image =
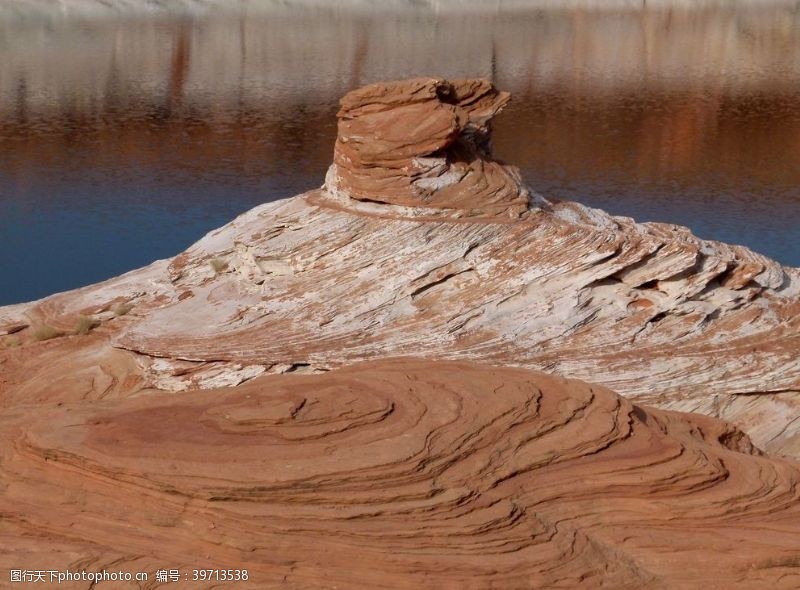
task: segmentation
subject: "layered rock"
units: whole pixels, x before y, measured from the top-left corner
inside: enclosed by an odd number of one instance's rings
[[[264,376],[236,388],[131,397],[127,399],[20,406],[0,417],[0,470],[4,487],[0,501],[3,568],[138,571],[153,573],[159,568],[247,568],[249,581],[235,583],[240,588],[699,588],[711,579],[722,588],[796,588],[800,581],[797,564],[800,553],[800,469],[797,464],[760,456],[743,434],[718,420],[639,407],[604,388],[524,370],[406,359],[362,364],[321,375]],[[178,583],[175,587],[218,588],[214,581]]]
[[[698,239],[683,227],[653,223],[642,224],[569,202],[549,202],[519,186],[514,171],[488,159],[488,120],[509,99],[486,82],[425,79],[367,87],[344,97],[334,167],[323,190],[260,206],[212,233],[175,258],[108,282],[29,304],[0,309],[1,389],[5,403],[50,397],[57,382],[66,396],[99,397],[132,393],[142,388],[178,390],[237,384],[267,372],[327,370],[366,359],[412,354],[433,358],[467,359],[527,367],[602,383],[625,395],[659,407],[699,412],[734,421],[764,449],[798,457],[800,449],[800,273],[744,248]],[[67,336],[38,343],[37,326],[46,325],[68,334],[82,315],[103,323],[88,336]],[[435,156],[439,166],[422,170],[413,162]],[[426,185],[431,176],[459,179],[452,184]],[[119,303],[135,306],[127,316],[113,313]],[[472,153],[468,163],[454,155]]]
[[[325,188],[327,194],[346,203],[350,201],[389,204],[404,208],[406,215],[497,216],[518,217],[528,210],[529,193],[522,184],[517,170],[491,160],[489,121],[511,100],[508,92],[499,92],[486,80],[464,80],[424,79],[370,85],[347,94],[342,100],[333,163],[327,175]]]
[[[644,408],[601,387],[498,364],[534,368],[612,386],[629,399],[731,419],[766,450],[800,457],[800,273],[741,247],[700,240],[683,227],[638,223],[573,203],[547,201],[524,188],[514,170],[490,159],[488,121],[509,98],[484,81],[424,80],[368,87],[344,97],[334,165],[323,189],[256,208],[210,234],[180,255],[103,283],[28,304],[0,308],[0,530],[5,568],[152,571],[164,567],[247,567],[253,577],[241,587],[611,587],[700,587],[710,576],[724,587],[797,587],[800,471],[796,462],[762,455],[741,430],[713,418]]]

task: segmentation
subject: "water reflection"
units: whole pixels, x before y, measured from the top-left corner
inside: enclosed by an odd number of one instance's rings
[[[320,184],[331,155],[337,98],[351,88],[370,81],[418,75],[485,76],[515,93],[514,104],[497,122],[496,152],[521,166],[533,187],[546,194],[578,200],[641,219],[680,222],[706,237],[745,244],[790,264],[800,264],[800,17],[795,9],[778,7],[602,12],[579,9],[461,15],[408,12],[387,19],[378,14],[279,9],[258,15],[205,18],[0,21],[0,305],[92,282],[177,252],[204,233],[257,203],[288,196]]]

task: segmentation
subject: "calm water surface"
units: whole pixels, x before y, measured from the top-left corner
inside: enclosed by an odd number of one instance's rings
[[[743,244],[786,263],[800,267],[800,12],[790,7],[598,12],[583,9],[461,15],[409,12],[391,15],[282,9],[245,16],[232,14],[191,18],[0,20],[0,304],[23,301],[97,281],[175,254],[209,231],[259,203],[286,197],[320,185],[331,157],[337,99],[349,89],[376,80],[425,75],[488,77],[515,94],[512,106],[496,121],[496,155],[520,166],[531,187],[546,195],[576,200],[636,219],[675,222],[689,226],[701,237]]]

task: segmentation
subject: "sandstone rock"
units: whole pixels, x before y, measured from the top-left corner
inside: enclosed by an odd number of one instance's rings
[[[4,404],[33,399],[128,395],[143,387],[177,390],[244,381],[262,373],[326,370],[366,359],[411,354],[432,358],[480,360],[532,368],[601,383],[626,396],[664,408],[699,412],[733,421],[766,450],[800,457],[800,272],[739,246],[701,240],[680,226],[635,221],[569,202],[549,202],[521,186],[510,169],[488,159],[488,121],[509,98],[486,82],[425,79],[366,87],[343,98],[336,160],[324,189],[258,207],[208,235],[175,258],[107,282],[29,304],[0,308],[0,326],[47,324],[68,332],[81,315],[98,315],[122,302],[136,303],[134,313],[106,321],[87,338],[64,337],[32,344],[26,328],[13,335],[19,345],[0,352],[5,368],[0,383]],[[416,186],[422,174],[410,162],[437,153],[444,170],[469,168],[455,185],[425,191]],[[488,193],[474,165],[504,181]],[[452,156],[467,151],[475,158],[468,165]],[[174,372],[175,363],[191,363],[191,370]],[[53,386],[79,377],[80,386]],[[215,272],[212,261],[224,262],[225,272]]]
[[[797,464],[761,456],[741,433],[718,420],[639,407],[601,387],[519,369],[405,359],[361,364],[320,375],[263,376],[236,388],[132,397],[125,399],[18,407],[0,417],[0,462],[3,486],[0,502],[3,568],[82,568],[153,572],[159,568],[248,568],[250,581],[235,583],[241,588],[598,588],[698,588],[710,581],[722,588],[796,588],[800,581],[796,560],[800,552],[800,469]],[[220,587],[213,582],[176,584],[188,588]]]
[[[697,588],[712,579],[722,587],[798,587],[800,469],[796,462],[762,455],[758,447],[797,458],[800,449],[800,272],[740,247],[697,239],[685,227],[639,223],[573,203],[548,201],[523,187],[515,171],[490,159],[488,121],[509,99],[486,82],[426,79],[367,87],[343,98],[335,160],[323,189],[253,209],[177,256],[94,286],[0,309],[0,532],[3,568],[114,568],[132,571],[201,567],[248,568],[253,578],[239,587],[521,588],[528,587]],[[730,419],[742,429],[712,418],[646,408],[603,388],[551,374],[602,383],[637,401]],[[74,334],[75,322],[89,316],[100,323],[87,334]],[[49,326],[52,338],[36,338],[33,326]]]
[[[15,322],[7,324],[3,325],[0,325],[0,336],[5,336],[14,334],[23,330],[30,326],[24,322]]]
[[[409,81],[370,85],[349,93],[342,99],[339,114],[339,130],[332,164],[326,179],[327,194],[346,202],[350,199],[406,207],[409,214],[518,217],[528,210],[529,193],[522,184],[517,170],[491,160],[489,121],[511,100],[508,93],[498,91],[487,80],[414,79]]]
[[[683,227],[639,223],[572,203],[547,201],[524,187],[515,171],[490,159],[489,121],[509,99],[486,82],[425,79],[366,87],[343,98],[334,162],[323,189],[253,209],[173,258],[93,286],[0,310],[0,532],[3,568],[150,571],[162,568],[247,568],[252,578],[236,587],[520,588],[525,587],[704,588],[710,576],[723,588],[796,588],[800,583],[800,468],[796,462],[763,455],[759,449],[800,457],[800,273],[741,247],[700,240]],[[712,418],[641,407],[603,387],[519,368],[493,367],[475,362],[533,368],[612,386],[629,399],[731,419],[740,429]],[[101,323],[87,334],[74,334],[75,321],[89,316]],[[32,326],[51,326],[52,339],[35,339]]]

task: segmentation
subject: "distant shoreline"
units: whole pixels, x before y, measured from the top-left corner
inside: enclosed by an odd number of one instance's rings
[[[295,9],[321,9],[335,12],[405,14],[417,12],[450,14],[457,13],[505,13],[530,10],[559,10],[583,8],[592,11],[607,11],[733,8],[739,9],[769,6],[800,6],[800,0],[379,0],[379,4],[372,0],[115,0],[4,0],[0,5],[0,20],[99,18],[110,16],[201,16],[209,13],[222,14],[264,14]]]

